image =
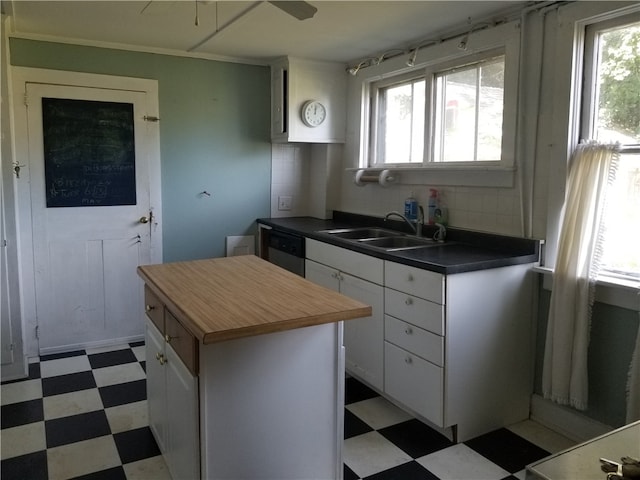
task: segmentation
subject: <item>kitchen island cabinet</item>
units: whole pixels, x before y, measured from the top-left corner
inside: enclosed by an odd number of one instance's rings
[[[138,272],[146,283],[147,297],[148,364],[158,362],[147,368],[152,376],[148,383],[150,425],[161,425],[152,428],[172,475],[176,480],[190,474],[189,467],[197,478],[216,479],[238,478],[269,479],[341,478],[344,394],[344,352],[342,344],[342,321],[371,315],[371,307],[314,284],[254,256],[242,256],[138,267]],[[168,367],[178,362],[177,374],[165,373],[164,384],[158,370]],[[193,405],[197,420],[190,423],[188,410]],[[190,368],[190,351],[197,359]],[[188,385],[190,377],[193,381],[193,390]],[[156,418],[165,414],[166,420]]]

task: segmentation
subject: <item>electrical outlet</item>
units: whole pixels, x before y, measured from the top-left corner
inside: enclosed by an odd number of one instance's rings
[[[292,196],[279,196],[278,199],[278,210],[282,211],[286,211],[291,210],[292,206]]]

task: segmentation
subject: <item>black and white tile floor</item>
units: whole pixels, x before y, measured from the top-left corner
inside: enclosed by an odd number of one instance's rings
[[[0,475],[3,480],[81,479],[86,480],[162,480],[171,478],[148,427],[146,401],[144,344],[137,343],[109,349],[84,350],[65,354],[44,356],[30,363],[28,379],[3,383],[0,388],[1,404],[1,456]],[[464,480],[523,478],[525,465],[569,446],[569,441],[532,422],[525,422],[506,429],[501,429],[463,443],[455,444],[393,405],[354,379],[346,379],[344,463],[344,479],[390,480],[439,479]]]

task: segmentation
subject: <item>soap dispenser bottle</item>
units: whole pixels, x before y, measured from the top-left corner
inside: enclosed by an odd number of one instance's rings
[[[428,224],[432,225],[436,223],[436,210],[438,207],[438,191],[435,189],[430,189],[430,194],[428,200]]]
[[[437,203],[435,214],[435,223],[445,226],[448,224],[448,211],[445,200],[442,193],[438,192]]]
[[[405,199],[404,208],[404,214],[406,218],[412,221],[417,220],[418,214],[418,203],[414,196],[414,192],[412,191],[407,199]]]

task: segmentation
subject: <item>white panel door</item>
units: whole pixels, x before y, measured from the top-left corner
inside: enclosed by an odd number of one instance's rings
[[[28,109],[29,159],[36,303],[40,352],[45,353],[132,338],[144,334],[142,281],[137,277],[136,268],[139,264],[150,263],[150,242],[151,232],[149,188],[149,147],[146,132],[144,92],[30,83],[27,87]],[[111,110],[103,105],[132,110],[132,119],[127,121],[128,131],[132,121],[134,163],[121,166],[118,160],[125,148],[109,138],[88,138],[102,136],[102,125],[109,125]],[[97,122],[87,134],[77,135],[82,126],[70,119],[68,133],[61,127],[67,120],[54,123],[57,105],[74,105],[73,101],[95,115],[89,120]],[[110,197],[123,182],[116,178],[120,170],[126,174],[128,197],[123,203],[118,196]],[[68,169],[66,173],[56,178],[51,177],[58,167]],[[69,142],[58,142],[58,134],[70,136]],[[62,165],[67,157],[74,157],[66,166]],[[50,122],[43,127],[43,114]],[[57,151],[52,151],[51,143],[56,143]]]
[[[10,364],[14,361],[13,348],[13,341],[10,303],[9,292],[8,258],[6,245],[3,243],[0,247],[0,323],[1,327],[0,334],[0,363],[3,365]],[[2,172],[0,172],[0,242],[7,238],[5,234],[5,207]]]

